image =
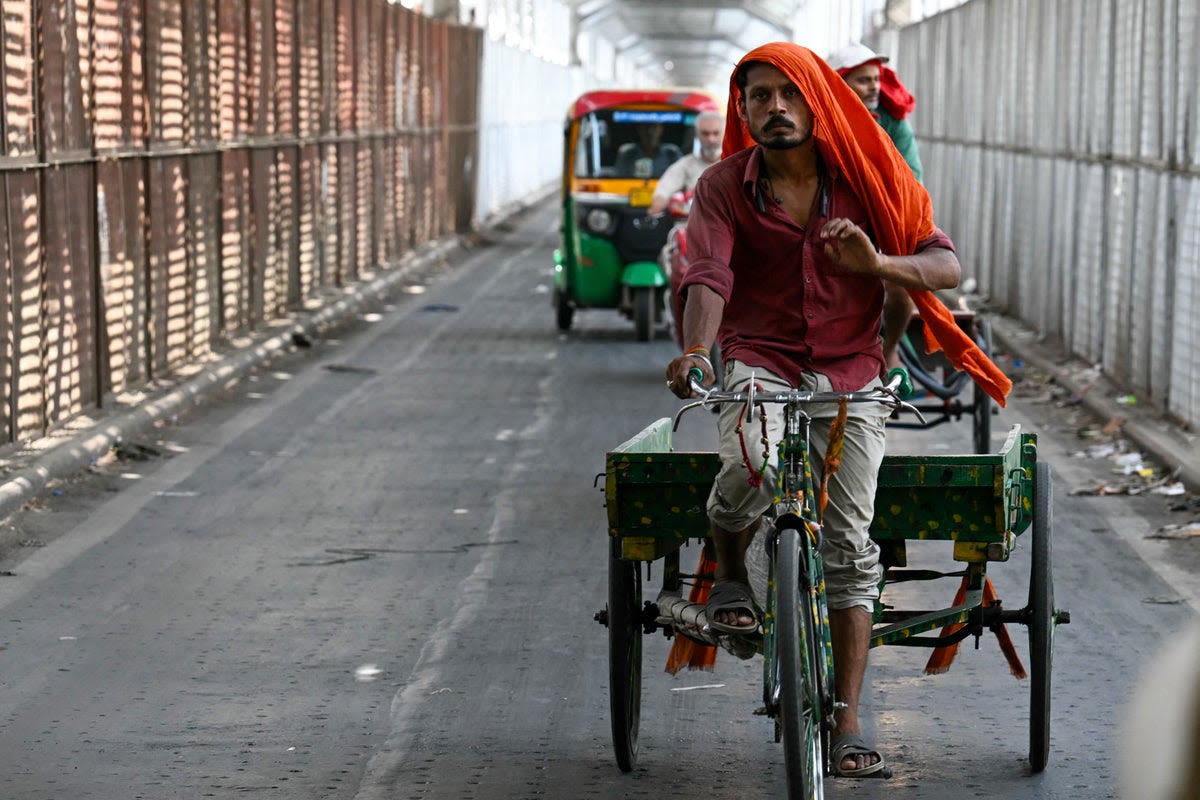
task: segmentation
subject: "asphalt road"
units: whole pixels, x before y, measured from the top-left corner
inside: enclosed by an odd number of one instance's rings
[[[16,546],[0,554],[0,796],[11,800],[105,798],[544,798],[779,797],[783,792],[782,753],[758,707],[760,664],[721,655],[712,673],[662,673],[669,643],[657,635],[646,640],[640,761],[630,776],[616,770],[609,739],[606,634],[592,619],[606,600],[606,521],[597,477],[606,451],[678,405],[662,385],[663,366],[675,352],[665,333],[652,343],[635,343],[632,324],[609,311],[580,312],[569,335],[555,331],[548,290],[557,211],[536,207],[493,240],[429,271],[377,309],[309,347],[290,352],[174,424],[162,427],[48,494],[5,523]],[[1014,423],[1039,433],[1041,457],[1055,468],[1054,548],[1057,604],[1073,614],[1056,638],[1051,759],[1044,774],[1028,775],[1028,686],[1010,676],[992,636],[961,652],[948,674],[923,676],[925,652],[890,647],[873,652],[866,696],[869,731],[897,773],[890,782],[831,780],[826,795],[835,798],[1115,798],[1124,705],[1140,671],[1199,608],[1195,540],[1146,539],[1146,534],[1177,521],[1161,495],[1101,496],[1071,493],[1110,479],[1111,461],[1071,457],[1089,442],[1075,433],[1089,424],[1030,389],[993,420],[997,438]],[[888,444],[894,452],[968,452],[971,430],[966,420],[922,432],[896,431]],[[1008,605],[1024,605],[1028,548],[990,571]],[[694,413],[677,437],[678,449],[712,449],[712,420]],[[935,602],[948,602],[955,585],[923,588]],[[922,551],[930,566],[953,563],[935,546]],[[1012,634],[1024,655],[1025,633]]]

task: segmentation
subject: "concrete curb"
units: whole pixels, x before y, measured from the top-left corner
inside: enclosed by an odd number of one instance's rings
[[[250,346],[230,352],[179,385],[68,437],[63,442],[31,457],[31,463],[6,478],[0,486],[0,520],[7,519],[29,500],[46,490],[51,481],[66,479],[82,471],[122,441],[135,438],[163,420],[187,411],[293,346],[292,339],[297,332],[312,336],[352,316],[366,306],[387,296],[412,272],[447,256],[459,249],[459,239],[455,235],[418,248],[377,278],[348,288],[345,295],[312,312],[300,315],[295,323]]]
[[[1094,383],[1081,380],[1075,375],[1080,371],[1063,366],[1068,359],[1060,353],[1054,353],[1037,342],[1035,335],[1013,320],[989,315],[994,339],[999,348],[1008,351],[1043,373],[1054,376],[1055,382],[1080,398],[1081,406],[1098,419],[1109,420],[1115,417],[1123,417],[1122,435],[1169,471],[1177,469],[1179,478],[1191,492],[1200,490],[1200,438],[1173,425],[1152,409],[1136,405],[1123,405],[1115,399],[1126,392],[1101,375]]]

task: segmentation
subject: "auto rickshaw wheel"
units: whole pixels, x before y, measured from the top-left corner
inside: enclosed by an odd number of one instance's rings
[[[634,290],[634,318],[637,341],[642,342],[648,341],[652,338],[655,315],[654,310],[656,295],[656,290],[651,287],[639,287]]]
[[[566,331],[570,329],[573,319],[574,309],[569,302],[564,291],[560,289],[555,289],[554,298],[554,304],[556,315],[556,320],[557,328],[561,331]]]

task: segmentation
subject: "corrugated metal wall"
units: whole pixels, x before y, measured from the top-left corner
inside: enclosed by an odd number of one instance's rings
[[[978,0],[899,31],[896,66],[919,102],[913,119],[940,225],[955,239],[967,275],[974,275],[996,306],[1093,363],[1140,397],[1196,428],[1200,422],[1200,222],[1200,85],[1194,77],[1200,64],[1200,9],[1194,0]]]
[[[0,256],[4,264],[0,296],[0,442],[30,439],[111,396],[208,356],[217,344],[262,327],[322,291],[357,279],[363,270],[392,263],[415,245],[469,227],[474,216],[481,31],[437,21],[378,0],[0,0],[4,92],[0,136]]]

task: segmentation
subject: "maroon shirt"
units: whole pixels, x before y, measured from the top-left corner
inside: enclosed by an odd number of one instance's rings
[[[681,289],[697,284],[708,286],[726,301],[718,337],[723,357],[767,369],[797,386],[804,370],[826,374],[836,391],[858,390],[882,372],[883,363],[880,333],[884,291],[880,277],[842,270],[826,258],[819,232],[827,218],[848,218],[873,237],[866,210],[840,175],[826,175],[807,225],[802,229],[764,192],[756,192],[761,164],[760,146],[738,152],[711,166],[698,181],[687,225],[689,263]],[[917,252],[934,246],[953,250],[953,242],[937,228],[934,235],[918,244]]]

